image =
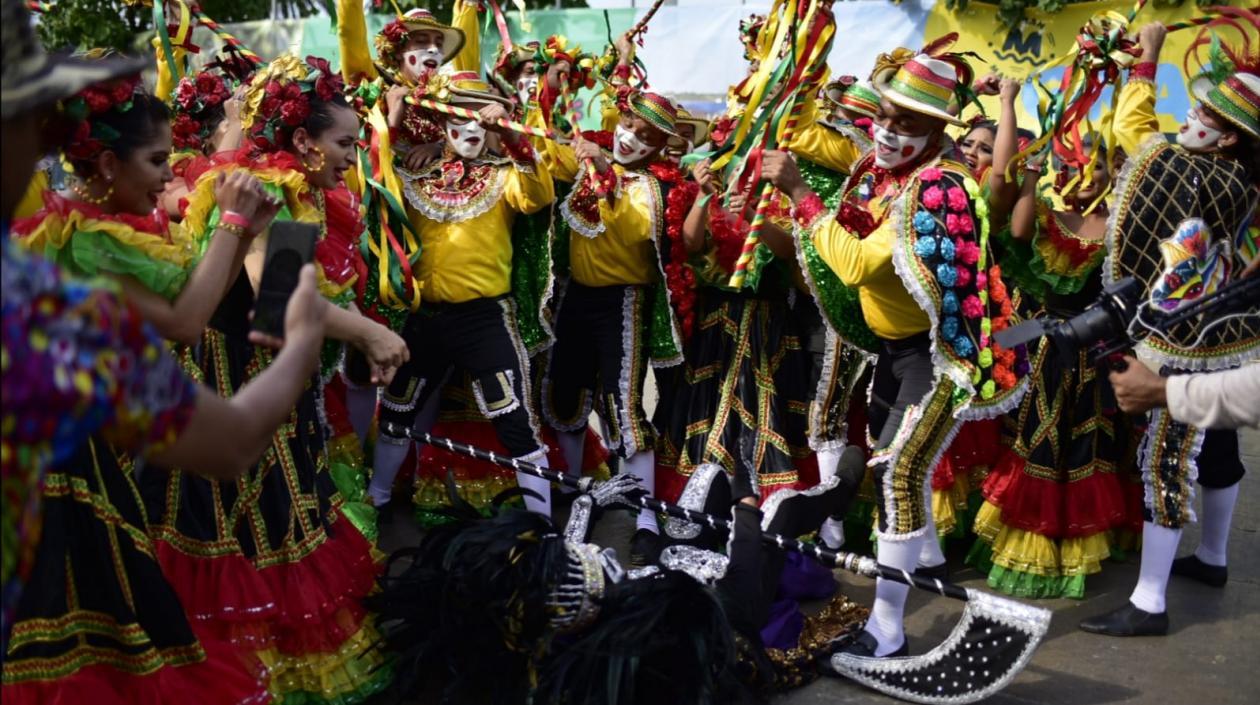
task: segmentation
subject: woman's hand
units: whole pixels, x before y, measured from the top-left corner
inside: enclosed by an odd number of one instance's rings
[[[216,202],[221,213],[232,212],[237,213],[249,221],[246,235],[255,236],[269,225],[281,206],[281,202],[267,193],[260,180],[245,170],[236,170],[229,173],[220,172],[216,178],[215,191]]]
[[[1013,105],[1022,87],[1022,82],[1015,79],[1007,78],[1001,78],[999,85],[999,93],[1001,101],[1005,104]]]
[[[999,94],[999,89],[1002,79],[1000,75],[994,71],[977,80],[973,85],[973,89],[977,94],[982,95],[994,96]]]
[[[718,191],[717,180],[715,176],[710,169],[711,164],[710,160],[706,159],[699,162],[693,167],[693,177],[703,193],[712,195]]]

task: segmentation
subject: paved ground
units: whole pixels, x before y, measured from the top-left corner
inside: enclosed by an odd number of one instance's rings
[[[1026,670],[1006,689],[988,703],[1098,705],[1105,703],[1220,704],[1255,702],[1260,689],[1260,518],[1260,479],[1254,471],[1244,479],[1230,537],[1230,583],[1220,591],[1174,577],[1167,594],[1173,633],[1165,638],[1117,639],[1089,635],[1077,630],[1078,620],[1123,604],[1135,583],[1138,570],[1136,555],[1125,563],[1107,563],[1102,574],[1090,578],[1084,601],[1060,600],[1040,602],[1054,610],[1051,632]],[[922,653],[944,639],[961,614],[961,603],[912,590],[907,609],[907,626],[913,653]],[[773,700],[774,705],[801,705],[817,703],[899,703],[847,681],[823,680]],[[617,512],[595,530],[595,541],[623,550],[631,527]],[[970,587],[984,587],[983,578],[973,570],[961,568],[966,547],[960,544],[950,549],[951,580]],[[873,597],[873,581],[842,573],[842,590],[861,603],[868,605]],[[383,548],[390,549],[412,542],[416,535],[414,528],[399,520],[382,537]],[[1243,433],[1244,461],[1252,470],[1260,470],[1260,432]],[[1183,535],[1181,554],[1190,553],[1199,540],[1196,526]]]

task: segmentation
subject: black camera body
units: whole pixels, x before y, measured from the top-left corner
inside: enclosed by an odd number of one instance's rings
[[[1260,298],[1260,275],[1230,282],[1215,292],[1171,313],[1157,313],[1142,309],[1147,298],[1146,288],[1134,277],[1126,277],[1105,287],[1098,300],[1081,313],[1069,320],[1032,319],[994,334],[994,342],[1009,349],[1046,335],[1060,355],[1073,357],[1080,349],[1089,348],[1091,363],[1115,363],[1118,356],[1131,348],[1147,336],[1169,330],[1180,323],[1208,313],[1222,315],[1254,305]],[[1143,326],[1133,326],[1140,316]]]

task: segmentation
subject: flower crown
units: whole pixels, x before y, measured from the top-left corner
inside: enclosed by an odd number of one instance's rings
[[[179,150],[201,151],[212,130],[212,113],[221,108],[231,96],[231,86],[227,77],[216,71],[206,70],[193,76],[182,78],[176,87],[172,101],[173,117],[171,123],[174,147]]]
[[[387,23],[376,36],[374,41],[379,61],[388,68],[396,68],[401,65],[403,49],[407,42],[409,31],[400,18]]]
[[[98,119],[109,113],[125,113],[133,109],[135,95],[143,90],[139,74],[89,86],[62,103],[62,114],[74,124],[73,132],[62,148],[65,154],[71,161],[88,161],[108,148],[122,136],[116,129]]]
[[[294,131],[310,117],[312,100],[329,101],[344,93],[344,83],[340,75],[332,70],[327,60],[309,55],[304,62],[293,55],[287,54],[274,60],[258,72],[252,80],[245,96],[241,114],[242,127],[254,147],[265,152],[281,150],[289,146]]]
[[[579,45],[569,46],[567,38],[562,35],[552,35],[535,47],[534,59],[541,73],[559,61],[566,61],[570,62],[569,83],[570,90],[576,90],[580,88],[593,88],[595,84],[594,71],[597,59],[592,55],[584,52]]]

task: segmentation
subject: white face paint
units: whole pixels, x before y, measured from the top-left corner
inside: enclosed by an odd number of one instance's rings
[[[915,136],[906,136],[883,128],[878,125],[873,125],[873,135],[875,143],[875,163],[881,168],[890,169],[906,164],[914,159],[924,151],[928,143],[929,135]]]
[[[658,150],[658,148],[650,146],[643,142],[630,130],[618,125],[615,130],[613,141],[614,160],[618,163],[625,165],[639,162]]]
[[[527,105],[531,103],[534,97],[538,80],[537,76],[523,76],[516,81],[517,95],[521,105]]]
[[[474,159],[481,155],[485,148],[486,129],[479,123],[472,121],[461,123],[447,120],[445,129],[447,142],[456,154],[465,159]]]
[[[1205,152],[1210,150],[1216,143],[1222,135],[1222,131],[1213,128],[1203,123],[1199,116],[1198,108],[1192,108],[1187,115],[1185,123],[1180,129],[1177,139],[1179,145],[1191,152]]]
[[[416,81],[426,71],[436,70],[441,66],[443,58],[442,51],[434,45],[426,48],[413,50],[404,52],[402,56],[402,72],[411,80]]]

